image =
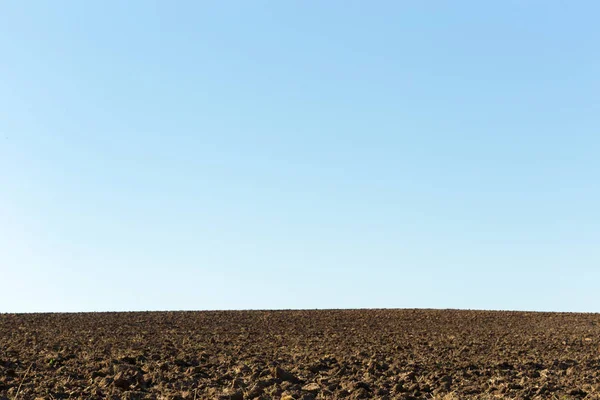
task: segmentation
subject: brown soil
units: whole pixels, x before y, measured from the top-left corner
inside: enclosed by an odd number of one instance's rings
[[[438,310],[336,310],[332,311],[256,311],[112,313],[0,315],[0,399],[57,399],[74,398],[97,399],[328,399],[380,399],[545,398],[554,399],[575,398],[600,399],[600,314],[586,314],[501,312]]]

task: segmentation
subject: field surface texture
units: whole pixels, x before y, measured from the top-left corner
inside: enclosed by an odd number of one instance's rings
[[[600,399],[600,314],[537,313],[437,310],[325,310],[321,311],[242,311],[50,314],[0,314],[0,399],[265,399],[468,399],[472,398],[557,399],[585,398]]]

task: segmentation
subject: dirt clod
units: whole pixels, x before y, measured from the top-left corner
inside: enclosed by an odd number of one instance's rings
[[[272,374],[274,378],[279,379],[283,381],[294,383],[299,383],[300,381],[296,376],[289,372],[283,369],[278,366],[276,366],[272,368]]]

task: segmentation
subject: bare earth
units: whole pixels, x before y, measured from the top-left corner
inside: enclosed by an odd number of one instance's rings
[[[324,311],[240,311],[54,314],[0,314],[0,399],[241,399],[458,399],[469,398],[566,399],[575,398],[600,399],[600,314],[537,313],[441,310],[328,310]]]

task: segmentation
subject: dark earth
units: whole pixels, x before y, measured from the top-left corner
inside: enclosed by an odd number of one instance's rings
[[[307,311],[234,311],[44,314],[0,314],[0,399],[339,399],[600,399],[600,314],[434,310],[311,310]]]

